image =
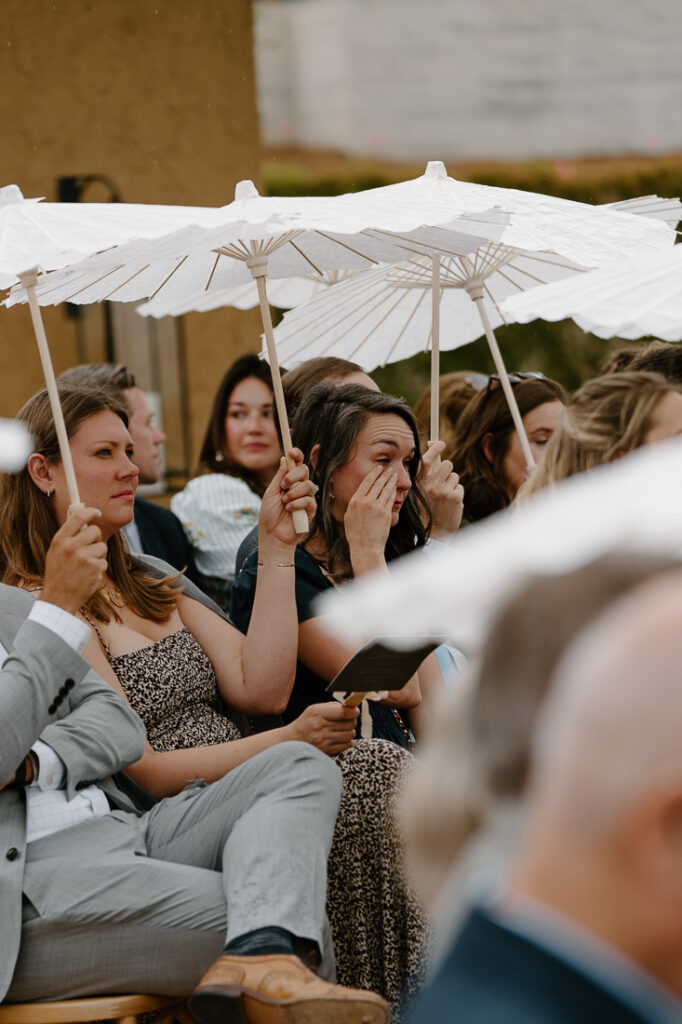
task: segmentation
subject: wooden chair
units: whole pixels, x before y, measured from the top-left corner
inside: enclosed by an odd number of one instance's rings
[[[136,1024],[136,1018],[138,1014],[168,1010],[157,1018],[158,1024],[170,1024],[176,1015],[169,1008],[177,1007],[177,1018],[184,1022],[192,1020],[184,1008],[184,1002],[176,997],[132,994],[82,998],[70,1000],[9,1004],[0,1004],[0,1024],[84,1024],[95,1021],[115,1020],[119,1024]]]

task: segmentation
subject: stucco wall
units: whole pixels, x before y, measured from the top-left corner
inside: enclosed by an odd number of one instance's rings
[[[259,139],[254,83],[251,0],[19,0],[3,0],[0,34],[0,183],[17,183],[26,196],[42,195],[56,200],[56,179],[62,175],[106,174],[113,180],[123,201],[207,205],[221,205],[232,200],[236,180],[258,175]],[[185,319],[190,434],[195,452],[219,374],[238,351],[258,347],[258,317],[254,314],[219,311]],[[26,308],[0,309],[0,414],[8,415],[43,382]],[[61,310],[45,309],[46,325],[58,372],[77,361],[76,324]],[[93,185],[82,198],[106,202],[107,190]]]

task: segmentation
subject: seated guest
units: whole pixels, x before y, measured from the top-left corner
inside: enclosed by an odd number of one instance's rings
[[[217,780],[261,751],[288,740],[305,740],[338,759],[344,778],[342,803],[330,860],[329,907],[338,959],[338,977],[347,984],[360,977],[398,1003],[405,986],[412,992],[423,973],[425,925],[419,904],[405,887],[392,807],[394,793],[411,759],[405,751],[373,741],[352,745],[357,711],[334,702],[307,708],[293,722],[244,737],[230,715],[237,710],[247,714],[279,711],[288,698],[292,684],[297,638],[292,564],[295,536],[288,508],[315,506],[306,468],[299,465],[290,473],[282,466],[264,495],[260,513],[261,558],[266,560],[247,641],[221,614],[207,609],[210,602],[185,580],[152,577],[144,560],[134,560],[121,549],[120,530],[129,517],[136,479],[123,407],[113,393],[62,389],[61,398],[77,476],[84,499],[101,511],[99,526],[107,542],[109,568],[102,588],[78,612],[95,632],[83,653],[87,660],[141,714],[149,739],[143,756],[128,769],[131,777],[158,798],[178,793],[189,779]],[[64,521],[69,500],[46,396],[44,391],[29,401],[20,414],[37,442],[25,473],[4,479],[2,498],[9,530],[0,543],[7,579],[40,586],[44,551],[57,525]],[[228,707],[224,715],[217,704],[219,695]],[[25,515],[34,526],[25,534]]]
[[[603,365],[600,372],[600,376],[625,370],[654,372],[662,374],[670,381],[678,385],[682,384],[682,351],[679,344],[654,340],[647,344],[642,344],[621,348],[612,353]]]
[[[476,394],[462,411],[456,427],[455,440],[447,454],[459,474],[466,497],[466,521],[474,522],[506,507],[513,501],[519,488],[527,477],[526,463],[508,405],[498,377],[491,376],[487,386]],[[533,456],[538,464],[542,460],[546,446],[560,422],[567,395],[559,384],[538,374],[513,373],[509,375]]]
[[[626,370],[590,380],[580,388],[564,411],[561,425],[548,445],[543,461],[523,489],[522,495],[526,496],[546,486],[593,467],[613,461],[643,445],[667,439],[682,433],[682,390],[661,375],[642,371]]]
[[[682,386],[682,350],[679,344],[659,341],[653,341],[648,345],[637,350],[628,368],[630,370],[660,373],[668,380],[678,386]]]
[[[638,357],[642,350],[642,345],[634,345],[621,348],[613,351],[601,365],[599,372],[599,376],[621,371],[633,369],[633,363]]]
[[[419,487],[420,445],[414,415],[403,401],[354,384],[325,382],[317,385],[302,402],[292,426],[319,491],[317,510],[309,535],[299,544],[295,554],[296,594],[299,623],[298,662],[294,686],[283,717],[288,721],[311,704],[329,699],[324,688],[354,652],[345,645],[331,640],[322,630],[314,612],[314,600],[322,591],[368,571],[388,571],[387,562],[424,544],[428,532],[423,520],[426,504]],[[383,704],[369,702],[368,734],[390,739],[404,746],[409,742],[409,728],[401,713],[420,704],[422,682],[429,700],[443,685],[435,657],[431,655],[404,689],[395,693]],[[245,631],[252,613],[261,555],[256,551],[249,556],[233,590],[231,613],[234,622]],[[458,486],[453,473],[452,490]]]
[[[269,366],[255,355],[245,355],[237,360],[227,371],[217,391],[199,458],[199,467],[195,476],[172,500],[171,507],[182,523],[211,596],[227,611],[236,567],[257,544],[257,524],[261,498],[279,463],[280,451]],[[376,389],[376,385],[357,364],[330,357],[310,360],[282,377],[291,418],[299,400],[315,382],[329,377],[348,378]],[[240,556],[241,544],[247,545],[244,554]]]
[[[139,484],[153,484],[159,481],[161,473],[160,447],[166,440],[166,436],[153,422],[154,414],[142,390],[138,387],[133,373],[122,364],[85,364],[69,369],[60,375],[59,380],[83,388],[112,387],[120,393],[128,408],[128,427],[134,447],[134,459],[139,471]],[[194,565],[194,557],[179,520],[171,511],[159,505],[136,496],[134,506],[134,517],[123,531],[129,548],[134,553],[145,553],[162,559],[197,583],[201,582]]]
[[[282,379],[288,413],[292,423],[301,403],[315,385],[323,381],[332,380],[361,385],[378,392],[380,389],[374,380],[357,363],[337,357],[328,356],[326,357],[317,357],[306,360],[284,374]]]
[[[107,570],[107,548],[100,538],[98,509],[76,509],[54,536],[46,552],[42,593],[37,601],[25,591],[0,585],[0,642],[7,657],[0,672],[0,817],[6,846],[0,890],[0,1000],[10,1002],[55,999],[111,993],[150,992],[190,997],[191,1012],[203,1024],[219,1019],[260,1022],[279,1012],[294,1024],[329,1015],[339,1020],[388,1022],[389,1013],[378,996],[329,985],[306,967],[324,954],[323,971],[334,966],[323,946],[326,863],[340,792],[340,777],[333,763],[307,744],[286,744],[264,752],[210,786],[196,786],[142,811],[131,799],[123,770],[143,754],[145,730],[134,712],[88,665],[79,654],[90,630],[75,614],[103,584]]]
[[[236,360],[226,372],[217,391],[199,457],[199,467],[193,479],[171,500],[171,509],[181,522],[194,553],[197,567],[204,578],[206,591],[224,608],[228,607],[238,546],[251,529],[257,527],[262,498],[280,463],[280,444],[274,421],[272,384],[269,366],[255,355],[246,355]]]
[[[522,798],[529,772],[533,731],[558,661],[568,644],[612,603],[633,588],[663,572],[679,568],[679,562],[663,558],[618,555],[606,557],[566,575],[532,578],[517,589],[496,616],[466,688],[443,702],[420,757],[421,770],[412,776],[404,804],[404,827],[410,849],[410,865],[418,888],[435,916],[434,959],[437,963],[473,901],[497,893],[504,881],[522,819]]]
[[[410,1018],[413,1024],[461,1020],[491,1024],[513,1021],[600,1024],[650,1024],[682,1020],[682,905],[680,808],[682,804],[682,703],[679,698],[679,666],[681,655],[682,578],[678,572],[643,585],[614,605],[571,645],[559,664],[535,737],[526,816],[507,886],[499,901],[470,913],[430,988],[417,1003]]]
[[[446,446],[444,439],[424,451],[420,471],[420,488],[428,503],[428,516],[425,512],[425,526],[430,521],[429,537],[433,540],[444,540],[457,530],[461,522],[463,494],[462,488],[457,486],[458,480],[453,473],[453,466],[446,460],[440,463],[439,458]],[[375,392],[381,391],[373,379],[366,374],[358,364],[336,357],[318,357],[306,361],[283,375],[282,381],[287,410],[292,424],[302,402],[316,384],[325,381],[333,381],[364,386]],[[237,571],[241,568],[247,555],[255,546],[255,535],[249,548],[245,543],[240,549],[237,556]]]
[[[444,443],[446,449],[450,448],[454,440],[456,424],[462,412],[470,400],[476,395],[478,388],[471,378],[481,376],[462,371],[456,371],[441,376],[439,380],[439,437]],[[414,411],[423,445],[427,445],[430,434],[431,404],[431,387],[429,386],[423,393],[414,407]],[[488,379],[483,378],[484,386]]]

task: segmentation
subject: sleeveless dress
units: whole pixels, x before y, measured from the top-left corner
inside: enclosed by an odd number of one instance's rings
[[[395,824],[393,804],[414,761],[412,754],[390,742],[378,739],[364,739],[334,758],[343,774],[342,798],[328,864],[327,910],[336,954],[338,983],[348,986],[369,989],[382,995],[392,1004],[395,1020],[400,1020],[403,1008],[425,981],[428,929],[424,912],[405,881],[401,842]],[[238,727],[219,711],[219,696],[213,666],[187,627],[139,650],[113,657],[96,623],[89,620],[132,707],[144,721],[150,744],[156,752],[228,742],[241,737]]]

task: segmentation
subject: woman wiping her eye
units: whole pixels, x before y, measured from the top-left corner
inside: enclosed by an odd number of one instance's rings
[[[284,718],[294,716],[312,703],[329,700],[324,687],[355,652],[324,633],[313,609],[314,599],[324,590],[369,571],[388,571],[389,561],[424,544],[428,533],[428,508],[419,488],[420,444],[413,413],[402,400],[355,385],[324,382],[315,386],[299,407],[292,429],[319,490],[317,510],[309,535],[300,542],[295,555],[299,635],[297,674]],[[364,721],[365,735],[375,735],[407,747],[410,723],[408,713],[420,715],[423,694],[429,703],[430,691],[443,685],[434,655],[430,657],[404,689],[389,694],[383,704],[369,703],[371,723]],[[233,590],[231,616],[236,625],[245,630],[250,620],[258,572],[258,554],[254,551],[244,565]]]

